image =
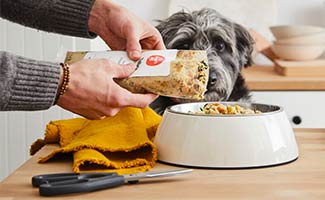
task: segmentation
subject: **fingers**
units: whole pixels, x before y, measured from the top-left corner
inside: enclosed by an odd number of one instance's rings
[[[124,65],[113,64],[111,65],[115,65],[113,67],[113,78],[124,78],[128,77],[135,71],[136,67],[136,65],[132,63]]]
[[[91,120],[95,120],[104,119],[106,116],[100,112],[96,112],[92,110],[86,109],[80,109],[73,111],[74,113],[84,117]]]
[[[147,34],[142,35],[142,36],[134,31],[130,31],[126,39],[127,40],[126,49],[128,53],[129,58],[133,60],[137,60],[141,58],[141,55],[142,47],[149,49],[160,50],[166,49],[162,37],[157,29],[153,28],[148,30],[149,35],[145,36]],[[144,43],[145,45],[143,46],[140,44]]]
[[[165,45],[162,40],[159,40],[157,44],[154,48],[156,50],[162,50],[166,49]]]
[[[127,107],[130,106],[140,108],[144,108],[146,107],[157,98],[157,96],[153,94],[133,94],[126,98],[124,102],[121,102],[124,104],[123,107]]]
[[[129,100],[129,104],[131,104],[126,106],[132,106],[140,108],[143,108],[147,106],[152,102],[158,97],[158,95],[149,93],[147,94],[133,94],[132,92]]]
[[[134,94],[126,90],[123,92],[119,93],[119,94],[116,100],[116,104],[114,106],[110,105],[102,105],[98,107],[94,110],[88,109],[79,109],[73,112],[84,117],[91,120],[99,120],[104,119],[107,117],[115,116],[123,107],[127,107],[130,106],[139,108],[143,108],[147,106],[157,98],[158,96],[154,94]]]
[[[155,29],[156,34],[153,35],[153,39],[155,44],[152,48],[156,50],[162,50],[166,49],[165,45],[163,41],[162,37],[157,29]]]
[[[101,112],[103,113],[104,117],[100,118],[103,119],[107,117],[105,116],[109,117],[114,116],[122,109],[120,108],[109,108],[107,109],[103,109]]]
[[[95,120],[101,120],[106,118],[107,117],[115,116],[121,109],[122,108],[113,108],[107,107],[104,109],[102,109],[99,111],[84,109],[79,110],[76,112],[75,113],[84,117],[88,119]]]
[[[135,60],[135,61],[141,58],[141,49],[140,39],[140,35],[134,31],[131,31],[128,35],[126,39],[127,40],[126,49],[127,52],[130,59]]]
[[[119,95],[118,104],[121,107],[125,107],[130,106],[134,107],[143,108],[147,106],[152,102],[158,97],[158,95],[149,93],[145,94],[138,94],[132,93],[125,89],[121,88],[118,95]]]

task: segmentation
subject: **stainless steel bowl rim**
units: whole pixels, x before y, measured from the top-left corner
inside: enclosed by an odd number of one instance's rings
[[[258,103],[238,102],[228,102],[216,101],[214,102],[199,102],[183,103],[174,105],[167,107],[165,113],[166,111],[168,112],[180,115],[194,116],[207,117],[255,117],[269,115],[271,115],[282,112],[284,111],[283,107],[277,105]],[[226,105],[238,105],[245,108],[248,108],[252,109],[252,107],[267,107],[275,109],[272,111],[260,111],[263,113],[255,114],[236,114],[238,115],[232,114],[202,114],[188,113],[190,110],[186,112],[177,111],[173,108],[181,106],[184,106],[192,104],[202,104],[202,106],[211,103],[220,103]]]

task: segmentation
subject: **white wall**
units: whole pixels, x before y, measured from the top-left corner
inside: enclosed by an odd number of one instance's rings
[[[37,138],[42,138],[46,123],[52,120],[68,118],[74,117],[72,114],[56,107],[54,107],[46,111],[36,112],[0,112],[0,181],[29,158],[28,152],[30,144]],[[24,56],[36,59],[49,60],[53,60],[57,57],[57,53],[61,47],[67,50],[102,50],[107,49],[106,45],[99,39],[94,40],[80,39],[41,32],[37,31],[4,21],[0,19],[0,50],[9,51]],[[275,0],[274,15],[274,24],[308,24],[325,26],[325,9],[324,0]],[[115,0],[128,8],[141,17],[155,25],[154,19],[160,19],[168,17],[169,3],[173,0]],[[224,4],[227,5],[228,0],[224,0]],[[231,18],[236,16],[227,16]]]
[[[210,5],[210,2],[223,2],[224,6],[215,6],[214,8],[223,14],[227,14],[226,16],[240,22],[244,22],[245,25],[250,28],[254,28],[263,33],[268,39],[273,40],[271,33],[265,25],[259,25],[258,21],[267,16],[273,19],[262,19],[266,22],[281,25],[293,24],[300,25],[313,25],[325,27],[325,0],[239,0],[181,0],[137,0],[135,4],[133,0],[115,0],[119,3],[131,10],[136,14],[146,20],[154,24],[156,19],[165,19],[169,14],[169,10],[180,10],[175,8],[169,8],[169,4],[177,5],[176,2],[184,2],[181,7],[192,9],[205,5]],[[106,48],[104,43],[98,39],[94,43],[94,48],[101,50]],[[234,6],[234,4],[238,2],[240,4],[246,4],[250,6]],[[250,25],[246,19],[240,19],[240,17],[249,19],[253,19]],[[258,2],[265,2],[266,7],[261,3],[255,3]],[[236,12],[230,12],[233,7]],[[197,2],[197,6],[193,5],[193,2]],[[250,15],[253,17],[245,17],[245,15]],[[232,7],[230,7],[226,5],[231,5]],[[209,2],[206,4],[203,2]]]
[[[277,24],[306,24],[320,26],[325,26],[325,0],[277,0],[277,15],[276,20]]]
[[[28,112],[0,112],[0,181],[29,158],[29,147],[32,142],[39,138],[43,137],[46,124],[52,120],[73,118],[73,114],[56,106],[46,111]],[[57,59],[57,54],[61,48],[73,50],[88,50],[90,47],[90,40],[57,35],[31,29],[0,19],[0,50],[8,51],[9,52],[34,59],[53,61]]]

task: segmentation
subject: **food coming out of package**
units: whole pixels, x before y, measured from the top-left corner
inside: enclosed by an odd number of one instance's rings
[[[152,93],[164,96],[179,98],[200,100],[204,98],[204,94],[206,91],[209,73],[207,56],[206,51],[194,50],[156,50],[152,51],[144,51],[141,59],[136,62],[137,69],[130,77],[122,79],[116,79],[115,81],[122,87],[134,93]],[[106,51],[104,52],[68,52],[65,61],[68,64],[84,59],[103,58],[107,58],[117,63],[122,64],[133,62],[127,56],[126,52],[118,51]]]
[[[252,114],[261,114],[262,112],[258,110],[254,110],[249,108],[245,108],[238,105],[226,105],[219,103],[206,103],[201,109],[200,107],[200,111],[194,113],[196,114],[200,114],[219,115],[233,115]]]

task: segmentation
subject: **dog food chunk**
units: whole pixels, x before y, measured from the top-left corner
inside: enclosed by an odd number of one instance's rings
[[[257,110],[253,110],[248,108],[244,108],[238,105],[226,105],[219,103],[206,103],[201,109],[200,107],[200,111],[194,113],[197,114],[212,114],[229,115],[233,115],[252,114],[258,114],[262,113],[261,111]]]
[[[209,75],[208,62],[206,51],[194,50],[174,50],[176,57],[167,59],[165,64],[169,67],[167,75],[134,76],[122,79],[116,79],[115,81],[122,87],[134,93],[152,93],[164,96],[179,98],[200,100],[204,98],[204,94],[207,89],[207,84]],[[148,60],[141,60],[137,62],[137,65],[141,65],[142,69],[156,67],[154,66],[147,66],[152,64],[164,62],[164,55],[159,55],[160,51],[144,51],[147,52],[158,52],[153,54],[155,57],[145,58]],[[87,52],[68,52],[66,56],[65,63],[70,64],[86,57]],[[116,60],[129,59],[124,57]],[[99,53],[103,56],[103,51]],[[102,58],[98,56],[94,56],[97,58]],[[110,50],[106,53],[109,54]]]

